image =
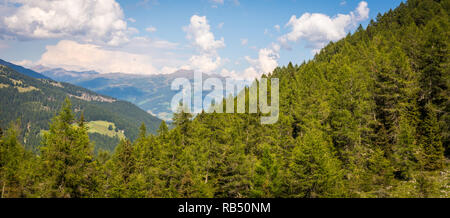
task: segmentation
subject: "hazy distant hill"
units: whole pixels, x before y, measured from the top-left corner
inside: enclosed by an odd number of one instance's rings
[[[43,74],[57,81],[71,83],[91,90],[103,94],[131,102],[150,113],[161,119],[170,120],[172,112],[170,108],[170,103],[172,98],[178,91],[171,91],[171,84],[174,79],[182,77],[187,78],[192,81],[194,77],[194,71],[180,70],[171,74],[157,75],[135,75],[119,73],[102,74],[92,71],[81,72],[69,71],[60,68],[50,69],[40,66],[34,68]],[[206,74],[203,74],[203,80],[212,77]],[[224,80],[224,78],[217,75],[213,76]],[[203,92],[203,96],[207,94]]]
[[[26,75],[31,75],[41,78],[47,78],[38,73],[15,65],[16,68],[28,73],[25,75],[4,65],[0,65],[0,127],[5,128],[10,122],[20,118],[22,127],[22,134],[24,142],[27,147],[34,148],[39,144],[41,131],[48,129],[50,120],[60,108],[63,100],[69,96],[78,117],[83,110],[86,121],[90,121],[90,136],[97,146],[105,149],[112,150],[120,138],[124,136],[131,139],[135,139],[138,134],[139,127],[143,121],[149,132],[155,132],[161,120],[151,115],[137,107],[131,103],[119,100],[87,90],[71,84],[57,82],[50,79],[37,79]]]

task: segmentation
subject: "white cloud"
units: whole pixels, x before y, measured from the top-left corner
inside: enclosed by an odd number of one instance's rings
[[[242,39],[241,40],[241,45],[245,45],[244,46],[248,44],[248,39],[244,38]]]
[[[103,73],[110,73],[117,72],[133,74],[155,74],[160,72],[151,64],[153,59],[148,56],[140,54],[136,54],[120,51],[108,50],[92,44],[81,44],[74,41],[66,40],[62,40],[55,45],[46,46],[46,52],[42,55],[40,60],[35,64],[40,64],[47,67],[61,67],[67,70],[81,71],[86,70],[94,70]]]
[[[159,73],[163,73],[161,68],[168,67],[173,67],[182,65],[187,63],[190,55],[180,48],[179,44],[160,39],[152,38],[145,36],[131,38],[129,42],[123,45],[117,47],[113,46],[99,46],[99,48],[109,51],[116,51],[145,56],[146,60],[145,64],[150,64],[157,68],[157,69],[161,69]],[[130,73],[126,71],[122,73]]]
[[[254,59],[251,58],[247,56],[245,58],[249,63],[251,66],[247,68],[244,72],[245,77],[250,77],[255,78],[259,77],[264,73],[271,73],[278,65],[279,53],[280,45],[273,43],[270,48],[263,48],[259,50],[258,54],[258,58]]]
[[[67,40],[63,40],[55,45],[47,46],[47,49],[42,56],[40,60],[34,63],[25,62],[30,66],[41,65],[52,68],[61,67],[70,70],[78,71],[93,70],[103,73],[113,73],[118,72],[132,74],[164,74],[176,72],[177,67],[186,64],[188,57],[179,54],[171,52],[171,50],[178,49],[177,44],[162,40],[157,40],[144,37],[136,37],[124,46],[116,47],[108,47],[84,43],[78,43],[74,41]]]
[[[139,49],[145,52],[151,49],[157,48],[172,49],[176,49],[179,43],[175,43],[164,40],[153,39],[146,37],[134,37],[127,45],[126,47],[121,47],[124,48],[132,47],[138,50],[140,50]]]
[[[213,71],[217,69],[221,64],[221,58],[218,56],[211,55],[207,54],[203,54],[201,55],[195,55],[190,58],[191,67],[202,72],[208,73]]]
[[[257,48],[252,46],[251,48],[253,48],[258,51],[258,57],[254,59],[248,56],[245,56],[245,60],[251,65],[244,70],[239,72],[233,70],[229,70],[224,67],[221,71],[221,75],[225,77],[230,77],[236,80],[241,80],[251,82],[256,78],[260,78],[262,74],[270,73],[278,66],[278,62],[280,49],[280,45],[277,43],[272,43],[268,48],[264,48],[257,50]],[[241,45],[248,45],[248,38],[241,38]],[[265,29],[265,35],[270,33],[268,29]],[[273,27],[278,31],[278,24]],[[238,60],[234,64],[239,65]]]
[[[244,72],[244,73],[241,77],[244,79],[254,79],[259,77],[260,75],[261,77],[261,73],[259,73],[254,67],[251,67],[247,68]]]
[[[232,78],[232,79],[240,81],[244,81],[248,82],[247,85],[250,85],[252,81],[253,82],[255,78],[259,77],[260,75],[254,68],[250,67],[248,68],[242,72],[239,73],[234,70],[231,70],[231,71],[225,68],[221,70],[221,76],[228,78]]]
[[[346,5],[347,2],[344,0],[340,2],[340,4],[341,6]]]
[[[157,29],[155,27],[151,26],[149,28],[148,26],[145,30],[148,32],[152,33],[157,31]]]
[[[336,41],[346,36],[347,32],[354,27],[360,22],[368,18],[369,10],[367,3],[363,1],[361,1],[355,11],[348,14],[339,14],[333,17],[330,17],[324,14],[316,13],[311,14],[307,12],[298,18],[294,14],[285,26],[287,27],[291,27],[291,31],[285,35],[281,36],[278,40],[284,48],[289,48],[289,42],[295,42],[300,39],[306,39],[310,44],[309,46],[315,49],[320,49],[327,43],[330,41]]]
[[[225,47],[223,36],[220,40],[215,40],[214,34],[210,30],[210,26],[205,16],[192,15],[189,26],[182,28],[187,34],[186,38],[191,41],[191,43],[203,52],[211,53],[215,53],[216,49]]]
[[[127,20],[131,22],[131,23],[135,23],[137,21],[133,18],[128,18]]]
[[[223,36],[220,40],[216,40],[214,34],[210,30],[210,26],[205,16],[192,15],[189,26],[182,28],[187,33],[186,38],[199,50],[199,55],[194,55],[189,59],[190,63],[190,68],[198,70],[202,72],[207,73],[211,72],[217,69],[221,64],[221,59],[217,53],[217,49],[225,47]]]
[[[50,0],[10,0],[10,4],[4,6],[8,12],[0,20],[0,35],[4,38],[29,39],[64,38],[75,39],[86,42],[97,42],[106,43],[110,45],[117,45],[128,41],[129,29],[125,20],[123,12],[119,4],[114,0],[104,0],[100,1],[84,0],[60,0],[56,1]]]
[[[218,29],[222,29],[224,24],[224,22],[222,22],[218,24],[217,27]]]
[[[174,67],[163,67],[161,70],[161,74],[170,74],[175,72],[179,69],[178,68]]]
[[[235,78],[237,75],[235,70],[229,71],[228,69],[224,68],[221,70],[221,76],[228,77],[230,77]]]
[[[356,21],[358,22],[363,20],[368,19],[370,9],[366,6],[368,6],[368,3],[364,1],[363,1],[361,2],[360,2],[356,10],[357,14]]]
[[[264,73],[269,73],[273,71],[278,65],[277,60],[279,58],[279,54],[274,50],[269,48],[262,48],[264,49],[260,49],[258,56],[257,63],[257,69],[261,70]]]
[[[28,60],[23,60],[21,61],[11,61],[11,63],[21,66],[25,67],[29,67],[30,68],[34,66],[34,63],[32,61]]]

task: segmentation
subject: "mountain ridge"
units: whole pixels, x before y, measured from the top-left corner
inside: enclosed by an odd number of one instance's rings
[[[54,68],[52,69],[38,66],[42,74],[57,81],[71,83],[94,91],[103,94],[131,102],[151,114],[163,120],[170,121],[172,117],[172,111],[170,107],[171,98],[179,91],[171,90],[171,82],[177,78],[186,78],[192,82],[194,79],[194,71],[190,70],[179,70],[169,74],[165,74],[143,75],[139,74],[109,73],[103,74],[92,71],[81,72],[65,70],[62,68]],[[226,79],[218,74],[208,74],[202,73],[202,79],[204,80],[208,78],[215,77],[222,80]],[[204,97],[207,93],[203,93]]]
[[[50,79],[50,78],[45,76],[42,74],[38,73],[34,71],[18,65],[8,62],[4,60],[0,59],[0,65],[2,65],[10,67],[10,68],[15,70],[18,72],[31,77],[41,79]]]

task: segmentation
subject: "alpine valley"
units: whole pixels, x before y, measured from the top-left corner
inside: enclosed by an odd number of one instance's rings
[[[95,150],[101,149],[113,151],[121,138],[135,139],[138,135],[140,124],[145,123],[148,128],[149,133],[155,133],[161,121],[157,118],[128,102],[119,100],[115,98],[99,94],[84,88],[67,83],[54,81],[32,70],[0,60],[0,126],[5,127],[11,122],[19,119],[21,130],[20,137],[25,146],[33,150],[36,150],[41,141],[41,136],[44,131],[49,129],[49,124],[53,116],[60,110],[62,101],[66,98],[70,98],[77,117],[83,116],[89,127],[89,136],[95,145]]]

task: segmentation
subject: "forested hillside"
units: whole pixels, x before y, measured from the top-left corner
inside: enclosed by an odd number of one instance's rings
[[[48,130],[51,119],[61,107],[61,103],[66,97],[70,97],[74,105],[77,117],[83,112],[84,118],[87,122],[92,121],[106,121],[117,127],[110,132],[122,133],[127,137],[134,140],[138,134],[139,126],[143,121],[149,128],[149,132],[156,133],[160,120],[154,117],[130,103],[114,99],[106,96],[100,95],[86,89],[82,88],[66,83],[61,83],[48,79],[36,79],[23,74],[3,65],[0,65],[0,127],[5,128],[12,121],[20,119],[21,127],[21,142],[25,143],[26,147],[35,150],[40,143],[43,130]],[[119,137],[108,136],[102,132],[92,128],[89,134],[97,149],[113,150],[115,146],[119,141]],[[33,71],[13,65],[22,71],[27,71],[32,76],[45,77]]]
[[[14,125],[0,139],[0,173],[4,197],[249,197],[449,197],[449,173],[448,160],[444,155],[449,143],[449,51],[449,13],[450,1],[411,0],[395,9],[379,16],[364,29],[360,27],[356,32],[337,42],[329,44],[312,60],[298,66],[290,64],[276,69],[266,77],[280,79],[280,114],[278,122],[272,125],[260,125],[260,114],[201,113],[193,119],[191,114],[181,112],[174,115],[174,129],[169,130],[163,121],[156,135],[147,135],[143,125],[137,141],[122,140],[112,154],[102,152],[94,158],[83,119],[76,121],[71,111],[70,101],[66,101],[59,114],[53,121],[49,132],[45,134],[40,156],[29,154],[17,141]]]

